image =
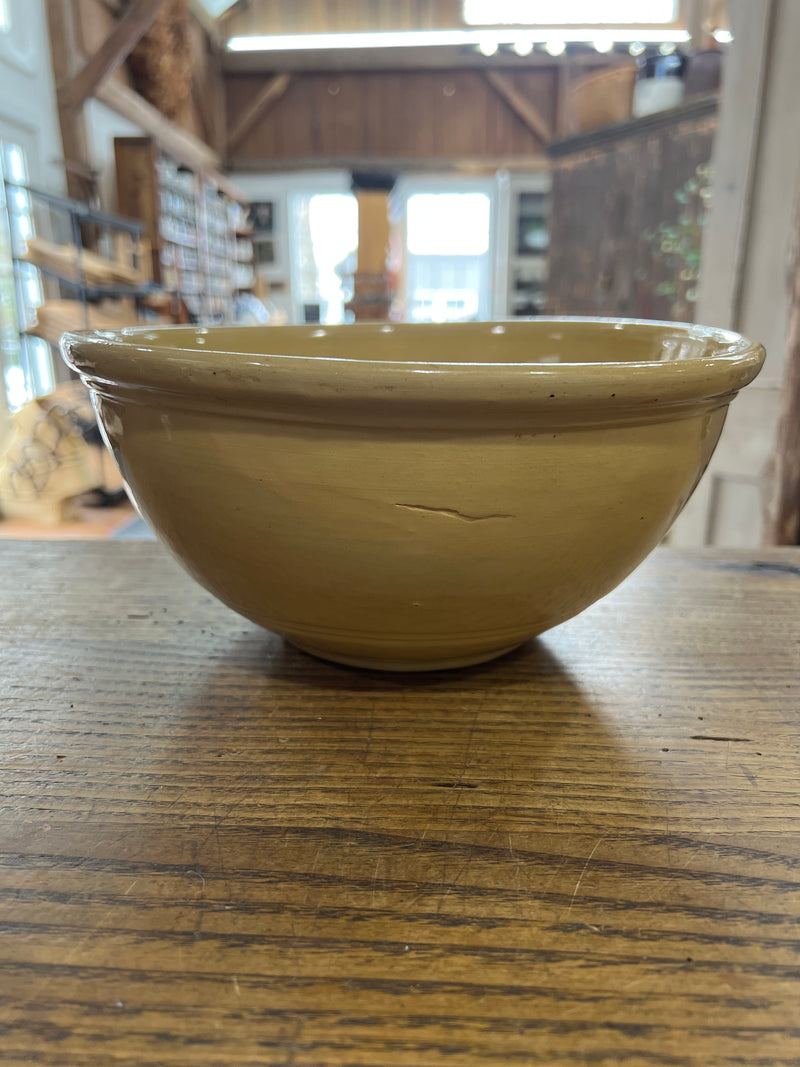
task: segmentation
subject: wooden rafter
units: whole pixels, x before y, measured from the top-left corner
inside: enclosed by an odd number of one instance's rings
[[[135,0],[119,21],[101,46],[72,80],[66,92],[70,105],[77,108],[100,88],[123,62],[150,27],[166,0]]]
[[[210,147],[188,132],[169,120],[134,91],[111,80],[105,84],[96,95],[101,102],[136,125],[153,138],[175,158],[189,168],[204,173],[216,170],[220,163],[220,158]]]
[[[68,191],[70,195],[83,200],[87,192],[87,174],[91,174],[86,127],[82,110],[71,106],[66,90],[75,74],[79,55],[76,37],[75,7],[70,0],[45,0],[53,70],[55,78],[58,112]]]
[[[204,82],[202,74],[197,65],[193,63],[192,72],[192,93],[193,101],[200,123],[204,141],[210,145],[214,145],[216,133],[214,112],[208,87]]]
[[[228,153],[232,155],[246,135],[250,132],[254,125],[270,111],[284,95],[291,81],[291,75],[284,73],[273,76],[266,84],[236,125],[230,135],[228,141]]]
[[[189,8],[193,17],[200,25],[204,31],[213,49],[220,51],[224,50],[225,42],[224,37],[217,19],[210,15],[200,0],[189,0]]]
[[[543,145],[547,145],[553,138],[552,130],[539,111],[515,86],[507,75],[498,71],[490,70],[486,72],[486,78],[491,87],[532,133],[540,140]]]

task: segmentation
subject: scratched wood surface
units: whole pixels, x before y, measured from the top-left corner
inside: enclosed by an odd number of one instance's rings
[[[603,603],[502,661],[468,670],[410,678],[353,671],[315,661],[229,612],[189,580],[156,544],[118,543],[0,545],[2,819],[0,825],[0,1059],[4,1064],[352,1067],[505,1067],[512,1064],[773,1065],[800,1063],[800,610],[800,550],[655,556]]]

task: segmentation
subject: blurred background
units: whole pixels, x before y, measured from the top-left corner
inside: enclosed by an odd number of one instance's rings
[[[797,281],[800,5],[792,0],[322,0],[0,0],[0,452],[0,536],[125,536],[134,518],[117,475],[104,454],[87,400],[56,354],[64,329],[144,322],[336,323],[354,321],[440,322],[576,314],[697,322],[739,330],[767,345],[766,370],[734,405],[712,466],[669,537],[676,546],[747,546],[800,542],[800,291]]]

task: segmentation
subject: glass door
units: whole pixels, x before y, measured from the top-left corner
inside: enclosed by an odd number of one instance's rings
[[[295,321],[335,324],[347,321],[349,316],[344,306],[351,295],[350,279],[354,270],[358,240],[358,211],[356,199],[351,193],[299,191],[289,195],[289,244],[291,252],[292,289]]]
[[[491,181],[470,181],[457,178],[426,179],[409,177],[399,180],[396,192],[404,235],[401,291],[399,316],[410,322],[473,321],[491,319],[493,312],[493,262],[495,199],[495,184]]]

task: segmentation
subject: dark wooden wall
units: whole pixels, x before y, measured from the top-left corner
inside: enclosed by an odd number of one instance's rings
[[[551,203],[549,277],[547,311],[554,314],[611,315],[687,321],[693,321],[699,246],[713,138],[716,127],[716,99],[703,97],[681,107],[620,126],[554,143],[550,148],[553,182]]]
[[[508,160],[545,161],[545,146],[487,80],[482,71],[457,69],[438,71],[358,71],[342,73],[294,73],[284,97],[255,124],[227,162],[232,170],[274,168],[291,164],[356,165],[370,161],[404,162],[421,165],[472,160],[497,166]],[[556,126],[558,73],[555,65],[518,72],[504,72],[509,81],[533,105],[552,130]],[[232,129],[265,82],[264,74],[226,75],[228,128]]]
[[[463,26],[461,0],[309,0],[249,0],[231,8],[220,21],[226,35],[265,34],[286,34],[328,32],[386,31],[407,29],[448,28]]]
[[[285,34],[326,32],[387,31],[391,30],[460,27],[465,26],[461,0],[241,0],[223,15],[220,21],[226,34]],[[681,0],[676,23],[687,25],[689,2]],[[715,0],[700,0],[704,7],[713,4]],[[602,3],[598,14],[602,16]]]

